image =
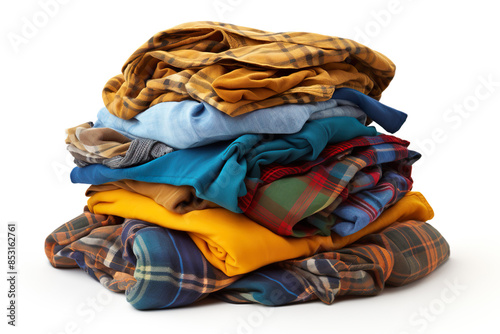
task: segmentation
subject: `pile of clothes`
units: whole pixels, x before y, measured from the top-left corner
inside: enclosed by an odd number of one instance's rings
[[[420,154],[408,149],[408,141],[377,131],[370,123],[375,122],[389,133],[395,133],[406,120],[407,115],[378,101],[395,74],[395,66],[387,57],[352,40],[309,33],[274,33],[222,23],[194,21],[157,33],[129,57],[120,74],[110,79],[103,89],[104,108],[97,114],[97,120],[68,129],[66,142],[77,166],[71,173],[71,182],[88,184],[88,201],[83,213],[58,228],[46,238],[45,250],[50,263],[57,268],[79,267],[112,291],[125,292],[127,301],[139,309],[158,309],[189,305],[209,295],[231,303],[259,303],[267,305],[280,305],[318,299],[329,304],[342,295],[376,295],[387,285],[401,286],[427,275],[449,258],[449,245],[440,233],[425,221],[433,218],[433,210],[421,193],[412,191],[411,165],[420,158]]]

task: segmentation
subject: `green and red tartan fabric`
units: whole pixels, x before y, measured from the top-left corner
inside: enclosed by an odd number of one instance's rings
[[[261,177],[262,182],[256,182],[247,178],[245,182],[248,191],[246,195],[238,199],[238,205],[248,217],[278,234],[299,237],[317,234],[329,235],[333,226],[340,222],[340,228],[336,232],[343,235],[352,234],[377,218],[384,208],[394,203],[412,189],[411,166],[421,155],[407,149],[409,142],[388,135],[358,137],[338,144],[327,146],[316,160],[285,165],[272,164],[263,167]],[[357,177],[358,173],[374,166],[380,167],[381,172],[378,176],[371,173],[370,177]],[[360,223],[347,227],[349,221],[361,215],[367,216]],[[333,210],[338,208],[342,212],[340,220]],[[350,207],[347,211],[345,201],[349,198]],[[366,172],[360,174],[366,176]]]

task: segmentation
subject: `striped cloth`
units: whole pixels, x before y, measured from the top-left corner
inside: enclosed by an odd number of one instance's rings
[[[308,103],[327,100],[331,98],[335,88],[344,87],[352,88],[377,99],[395,75],[395,66],[387,57],[357,42],[347,39],[303,32],[274,33],[217,22],[193,22],[183,24],[156,34],[132,54],[122,67],[122,73],[110,79],[103,89],[103,99],[108,111],[121,118],[129,119],[160,102],[190,99],[204,101],[228,115],[235,116],[259,109],[290,103]]]
[[[309,224],[314,223],[311,219],[319,219],[320,224],[326,223],[332,226],[331,230],[339,235],[344,236],[352,234],[360,230],[377,219],[385,209],[391,206],[397,202],[411,190],[413,182],[410,176],[406,176],[391,170],[386,170],[380,180],[375,186],[365,189],[358,193],[351,193],[347,199],[338,205],[331,215],[325,216],[315,214],[307,218]],[[318,222],[314,222],[316,226]]]
[[[57,268],[70,268],[79,267],[99,281],[107,288],[113,291],[121,291],[137,282],[133,276],[135,268],[131,263],[123,259],[123,244],[121,239],[123,218],[110,215],[101,215],[90,213],[86,206],[84,212],[80,215],[59,227],[48,236],[45,241],[45,252],[51,264]]]
[[[424,222],[411,220],[394,224],[380,232],[368,235],[357,242],[337,251],[317,254],[309,258],[292,260],[271,265],[245,276],[233,284],[217,293],[217,297],[228,302],[241,303],[259,303],[267,305],[281,305],[318,299],[327,304],[332,304],[337,296],[365,296],[378,295],[386,286],[402,286],[424,277],[432,272],[449,258],[450,250],[448,243],[436,229]]]
[[[211,265],[204,257],[190,237],[185,232],[172,230],[138,220],[127,220],[121,225],[121,219],[113,216],[93,215],[86,212],[74,220],[63,225],[46,238],[46,253],[53,267],[80,267],[110,290],[118,292],[124,291],[128,302],[138,309],[159,309],[189,305],[211,294],[227,302],[240,303],[259,303],[267,305],[281,305],[318,299],[330,305],[339,295],[374,295],[380,293],[386,285],[403,285],[428,275],[449,257],[449,247],[445,239],[431,226],[421,221],[407,221],[393,224],[379,232],[367,235],[356,242],[340,250],[316,254],[310,257],[274,263],[247,274],[229,277]]]
[[[108,128],[94,128],[93,122],[87,122],[74,127],[66,129],[67,139],[66,137],[65,143],[69,145],[68,150],[72,153],[71,147],[77,152],[85,152],[85,157],[97,159],[95,163],[99,163],[98,159],[102,160],[111,158],[117,156],[124,156],[130,147],[131,142],[132,140],[115,130]]]
[[[314,161],[301,161],[285,165],[272,164],[262,167],[260,181],[248,178],[244,181],[248,191],[245,196],[238,198],[238,206],[248,217],[278,234],[300,237],[317,234],[329,236],[330,230],[338,220],[333,213],[339,204],[350,196],[354,196],[351,203],[367,202],[368,191],[362,191],[376,186],[381,181],[379,187],[370,191],[373,193],[380,190],[391,192],[389,196],[379,193],[385,197],[381,202],[368,204],[371,210],[358,210],[358,213],[369,216],[369,221],[373,221],[385,207],[395,202],[411,189],[411,165],[421,155],[406,148],[410,143],[393,136],[380,135],[371,137],[365,136],[327,146]],[[360,177],[369,175],[363,172],[357,177],[358,173],[369,167],[384,164],[385,172],[394,171],[393,177],[380,180],[378,176]],[[356,230],[343,228],[344,234],[354,232]],[[359,226],[363,227],[369,222],[365,221]]]
[[[94,128],[92,122],[88,122],[66,130],[67,135],[66,142],[68,150],[75,159],[74,161],[77,166],[82,167],[92,164],[102,164],[111,168],[124,168],[142,164],[174,151],[172,148],[161,142],[155,140],[144,138],[140,138],[130,139],[112,128]]]

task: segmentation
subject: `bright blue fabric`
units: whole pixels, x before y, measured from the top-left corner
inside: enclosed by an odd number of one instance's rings
[[[242,212],[238,207],[237,197],[245,196],[247,190],[244,183],[245,178],[259,179],[260,175],[260,166],[275,162],[285,164],[300,160],[315,160],[326,145],[341,142],[360,136],[374,136],[378,134],[375,128],[365,126],[352,117],[333,117],[307,122],[300,132],[294,134],[265,136],[253,134],[244,135],[232,142],[220,142],[200,147],[175,151],[145,164],[135,167],[119,169],[111,169],[102,165],[91,165],[83,168],[77,167],[71,173],[71,182],[76,183],[101,184],[122,179],[129,179],[148,182],[164,183],[174,185],[189,185],[194,187],[198,197],[214,202],[234,212]]]

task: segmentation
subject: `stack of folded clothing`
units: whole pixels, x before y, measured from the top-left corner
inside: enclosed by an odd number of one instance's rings
[[[125,292],[127,300],[137,309],[156,309],[188,305],[210,295],[228,302],[280,305],[317,299],[329,304],[340,295],[376,295],[387,285],[399,286],[423,277],[433,271],[449,257],[449,245],[439,232],[425,222],[433,217],[433,210],[421,194],[412,190],[411,168],[421,155],[408,149],[409,142],[377,131],[370,123],[374,122],[390,133],[396,132],[406,120],[406,114],[377,101],[395,74],[395,66],[387,57],[352,40],[309,33],[273,33],[221,23],[195,21],[155,34],[126,61],[121,74],[109,80],[102,93],[106,107],[99,111],[96,123],[89,122],[67,130],[67,145],[77,165],[71,174],[71,182],[90,184],[86,194],[89,198],[82,214],[58,228],[47,237],[44,249],[53,267],[64,268],[80,267],[111,291]]]

